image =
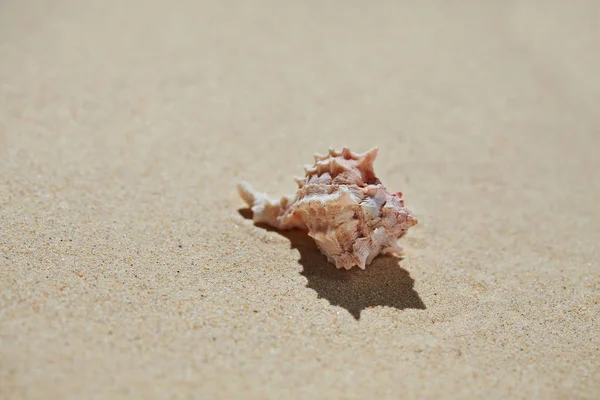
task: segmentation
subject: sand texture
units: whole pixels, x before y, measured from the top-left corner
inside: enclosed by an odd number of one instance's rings
[[[197,398],[345,399],[414,398],[447,399],[598,399],[600,392],[600,3],[596,1],[199,1],[4,0],[0,2],[0,399],[174,399]],[[312,163],[312,153],[346,145],[358,153],[379,145],[375,172],[391,192],[400,191],[420,221],[401,242],[405,249],[404,259],[378,257],[367,270],[337,271],[302,232],[278,232],[254,225],[235,189],[240,179],[276,197],[294,192],[303,165]]]

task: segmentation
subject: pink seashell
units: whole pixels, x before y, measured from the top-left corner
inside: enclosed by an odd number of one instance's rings
[[[239,194],[253,210],[253,220],[257,223],[263,223],[280,230],[297,229],[307,230],[319,248],[337,268],[351,269],[355,265],[364,270],[378,254],[397,254],[403,249],[397,244],[397,240],[405,235],[409,228],[417,224],[417,220],[404,205],[401,192],[389,193],[376,176],[373,169],[373,164],[379,148],[374,148],[362,154],[353,153],[345,146],[341,152],[330,149],[327,155],[315,155],[315,164],[305,168],[305,177],[295,179],[299,187],[295,197],[286,196],[277,201],[272,200],[264,193],[256,192],[247,182],[241,182],[238,186]]]

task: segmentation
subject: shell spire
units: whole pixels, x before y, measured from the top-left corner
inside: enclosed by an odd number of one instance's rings
[[[327,155],[314,154],[315,164],[305,167],[305,177],[295,179],[299,189],[295,196],[286,196],[277,201],[271,200],[266,194],[257,192],[246,182],[239,183],[238,189],[241,197],[252,208],[254,221],[267,224],[282,230],[299,228],[307,231],[330,262],[338,268],[351,269],[354,265],[364,270],[378,254],[399,254],[402,249],[396,241],[406,234],[409,228],[417,224],[417,220],[404,205],[401,192],[389,193],[375,175],[373,166],[379,150],[375,147],[363,153],[355,153],[345,146],[340,152],[330,148]]]

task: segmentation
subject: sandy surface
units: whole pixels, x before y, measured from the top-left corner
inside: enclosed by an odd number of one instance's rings
[[[600,4],[593,1],[488,2],[336,1],[318,2],[82,1],[1,1],[0,9],[0,399],[169,398],[376,398],[596,398],[600,397],[599,279],[600,237]],[[401,191],[421,222],[404,241],[405,259],[380,258],[366,271],[337,272],[302,233],[281,234],[253,226],[234,188],[240,178],[276,196],[295,191],[294,175],[329,145],[363,151],[377,144],[381,148],[375,171],[390,190]]]

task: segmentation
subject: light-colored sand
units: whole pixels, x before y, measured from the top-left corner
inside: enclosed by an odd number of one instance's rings
[[[0,399],[169,398],[358,398],[598,398],[600,394],[600,248],[600,2],[558,1],[358,2],[47,1],[4,0],[0,4]],[[376,171],[390,190],[401,190],[422,223],[404,240],[405,260],[379,259],[366,272],[337,272],[300,233],[283,235],[253,226],[234,188],[240,178],[277,196],[293,191],[303,165],[331,145],[361,151],[380,145]]]

